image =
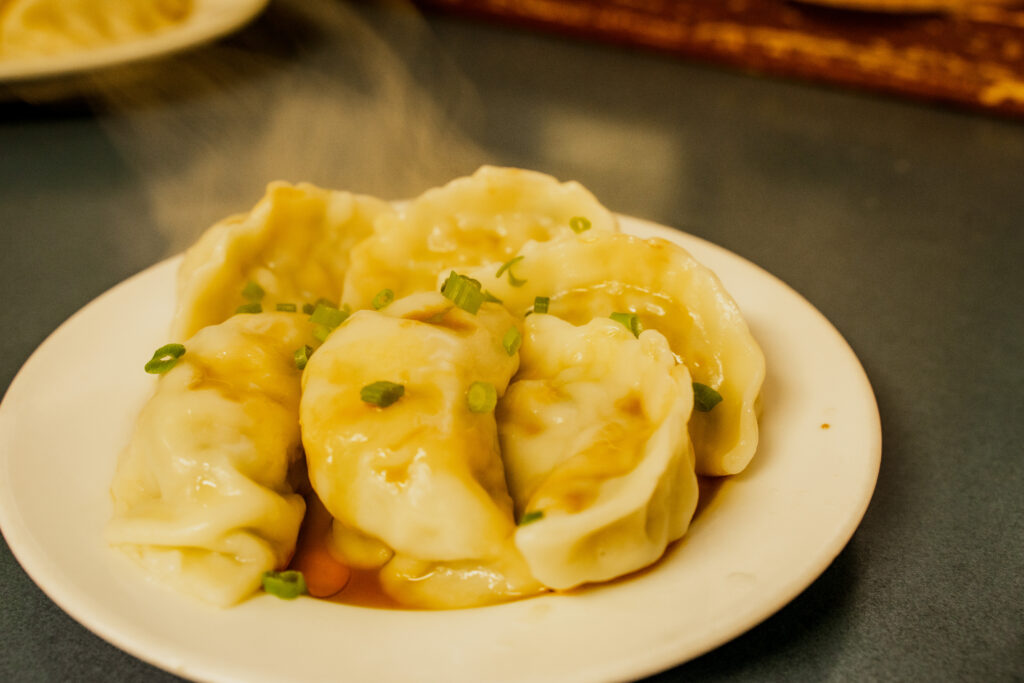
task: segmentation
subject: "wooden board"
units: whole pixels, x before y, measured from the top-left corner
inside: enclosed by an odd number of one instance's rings
[[[415,0],[422,7],[610,42],[652,48],[681,56],[770,74],[813,80],[958,105],[1024,118],[1024,7],[1009,1],[930,0],[935,11],[925,11],[921,0],[820,0],[800,3],[783,0]],[[835,7],[836,3],[855,5],[859,2],[888,10],[871,12]]]

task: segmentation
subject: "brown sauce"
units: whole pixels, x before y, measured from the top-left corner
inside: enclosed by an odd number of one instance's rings
[[[367,570],[353,569],[347,584],[341,591],[325,599],[331,602],[353,606],[380,609],[395,609],[416,611],[420,609],[400,604],[384,592],[378,577],[378,570]],[[595,590],[602,590],[620,583],[636,580],[655,570],[685,539],[684,537],[668,545],[661,559],[649,566],[605,583],[587,585],[567,591],[557,591],[563,594],[579,594]],[[692,524],[696,522],[715,502],[720,495],[726,477],[711,477],[699,476],[698,480],[699,494],[698,502]],[[300,533],[299,545],[310,541],[305,536],[311,528],[324,528],[315,518],[321,513],[328,514],[314,492],[304,493],[307,500],[307,509],[312,513],[307,515],[310,519],[304,520]]]
[[[343,590],[326,600],[333,602],[353,606],[383,609],[415,609],[400,604],[384,592],[378,577],[379,570],[353,569],[348,583]]]

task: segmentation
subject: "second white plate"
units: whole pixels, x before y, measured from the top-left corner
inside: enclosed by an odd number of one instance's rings
[[[68,75],[165,55],[209,42],[239,28],[259,14],[267,4],[268,0],[194,0],[193,12],[179,25],[149,37],[85,51],[29,58],[0,58],[0,83],[21,81]]]
[[[173,307],[176,259],[163,262],[108,291],[61,326],[25,364],[0,405],[0,524],[7,542],[28,573],[58,605],[90,629],[126,651],[182,676],[206,680],[285,681],[586,681],[635,678],[676,665],[733,638],[772,614],[810,584],[845,546],[864,513],[877,479],[881,446],[879,415],[868,380],[850,347],[822,315],[788,286],[744,259],[696,237],[623,216],[624,231],[676,241],[714,271],[737,300],[767,358],[760,446],[748,470],[727,480],[698,515],[686,536],[654,568],[631,578],[569,595],[550,595],[492,607],[436,612],[369,609],[306,599],[287,602],[262,594],[233,609],[219,610],[150,583],[138,567],[103,543],[101,530],[112,512],[108,491],[118,453],[127,442],[135,416],[155,380],[140,369],[155,348],[163,344]]]

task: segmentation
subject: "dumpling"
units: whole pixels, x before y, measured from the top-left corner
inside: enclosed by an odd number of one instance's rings
[[[493,411],[473,412],[468,408],[467,393],[474,382],[487,383],[500,397],[518,366],[518,355],[508,353],[501,342],[510,329],[518,329],[513,317],[501,306],[486,302],[475,315],[460,309],[436,292],[425,292],[394,301],[382,311],[357,311],[332,333],[311,358],[304,374],[300,415],[310,482],[334,519],[334,548],[339,556],[355,566],[370,567],[389,562],[382,573],[394,580],[381,582],[395,599],[417,606],[454,606],[442,589],[407,586],[427,573],[439,578],[446,571],[463,571],[468,565],[492,567],[489,572],[516,561],[505,558],[514,528],[511,500],[506,489]],[[383,408],[365,401],[361,389],[382,380],[403,386],[404,393],[393,403]],[[502,599],[499,586],[485,595],[469,594],[471,604]],[[506,593],[527,589],[511,579]]]
[[[696,472],[705,475],[727,475],[741,472],[753,457],[758,441],[757,400],[765,373],[765,359],[736,305],[715,274],[701,265],[685,249],[661,239],[644,240],[629,235],[589,232],[525,246],[515,267],[521,286],[514,286],[504,277],[496,277],[493,267],[467,270],[515,314],[522,315],[532,307],[536,296],[550,297],[549,313],[575,324],[583,324],[596,317],[605,318],[612,312],[635,313],[644,328],[659,330],[689,370],[693,380],[719,392],[723,400],[710,411],[694,411],[688,428],[696,454]]]
[[[155,392],[139,416],[132,439],[120,458],[112,487],[115,513],[106,530],[107,541],[122,549],[169,585],[223,607],[242,600],[260,588],[262,572],[285,566],[293,550],[306,504],[289,483],[289,470],[302,456],[298,418],[300,374],[294,363],[294,349],[313,343],[310,324],[302,314],[267,313],[237,315],[220,324],[204,328],[185,343],[186,351],[175,366],[159,379]]]
[[[309,360],[303,379],[301,422],[311,484],[337,521],[387,543],[395,551],[423,559],[446,560],[480,557],[494,552],[511,531],[511,502],[506,493],[493,413],[473,413],[467,408],[466,393],[474,381],[487,382],[502,394],[519,361],[502,348],[501,336],[515,325],[512,316],[496,304],[485,304],[475,316],[457,308],[438,293],[423,293],[395,302],[384,311],[357,311],[331,335]],[[405,392],[395,404],[382,408],[362,400],[361,389],[379,380],[402,384]]]
[[[344,302],[356,309],[368,307],[377,292],[389,287],[398,298],[414,292],[432,290],[439,273],[487,263],[506,261],[529,240],[544,241],[561,234],[571,233],[570,222],[575,217],[586,218],[596,232],[609,232],[618,230],[616,219],[584,188],[576,182],[560,183],[550,176],[533,171],[483,166],[474,175],[455,180],[443,187],[429,190],[401,210],[379,222],[373,235],[353,249],[351,266],[345,284]]]
[[[338,305],[352,247],[371,233],[374,221],[393,212],[390,205],[375,198],[319,188],[310,184],[290,185],[281,181],[269,184],[265,197],[248,213],[230,217],[212,226],[187,252],[178,276],[177,308],[172,324],[171,338],[185,339],[203,327],[226,320],[244,300],[242,292],[250,281],[264,289],[263,310],[272,310],[277,303],[292,303],[298,306],[325,298]]]
[[[694,400],[687,367],[677,363],[663,335],[647,329],[637,337],[621,323],[602,317],[578,327],[550,315],[536,314],[526,318],[520,370],[498,407],[498,427],[509,486],[521,521],[514,540],[537,580],[554,589],[569,589],[583,583],[605,581],[649,565],[662,555],[668,543],[683,536],[697,505],[698,487],[686,425]]]
[[[97,48],[147,37],[182,23],[192,11],[193,0],[7,0],[0,5],[0,57],[32,57],[59,54]]]
[[[401,604],[409,606],[436,609],[452,609],[485,605],[526,597],[540,592],[544,587],[533,577],[526,562],[510,537],[498,552],[486,558],[438,562],[427,561],[398,555],[381,569],[379,577],[383,590]]]

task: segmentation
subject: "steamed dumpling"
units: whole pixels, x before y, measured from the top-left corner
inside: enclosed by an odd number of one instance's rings
[[[193,0],[2,0],[0,4],[0,57],[24,58],[60,54],[98,48],[148,37],[178,25],[185,21],[192,10]]]
[[[385,592],[403,605],[435,609],[451,609],[486,605],[534,595],[544,588],[532,575],[529,567],[510,536],[498,552],[486,558],[438,562],[431,562],[405,556],[397,556],[382,568],[379,576],[381,585]]]
[[[649,565],[662,555],[668,543],[684,535],[695,509],[698,492],[692,452],[686,428],[693,398],[690,378],[685,366],[676,361],[663,335],[650,329],[635,337],[624,325],[603,317],[578,327],[550,315],[538,314],[526,318],[520,370],[499,406],[498,426],[509,485],[520,518],[527,522],[516,531],[515,541],[535,577],[550,588],[567,589],[584,583],[608,580]]]
[[[560,183],[550,176],[532,171],[484,166],[471,176],[455,180],[443,187],[429,190],[401,210],[379,222],[373,235],[352,251],[352,266],[346,279],[344,301],[355,309],[368,307],[375,294],[384,288],[390,288],[399,297],[418,291],[433,290],[438,273],[488,263],[501,263],[512,257],[528,240],[545,241],[560,234],[571,233],[570,222],[574,217],[586,217],[596,232],[617,231],[617,220],[584,188],[576,182]]]
[[[273,183],[251,212],[220,221],[189,250],[179,272],[173,339],[187,339],[185,356],[160,381],[140,417],[111,486],[116,509],[106,537],[167,582],[215,604],[231,605],[258,590],[262,572],[288,564],[306,505],[293,484],[309,482],[333,519],[328,543],[332,556],[355,569],[374,571],[384,591],[405,607],[468,608],[611,579],[652,564],[687,530],[697,503],[697,474],[729,475],[745,468],[758,444],[756,403],[765,372],[763,355],[719,279],[673,243],[618,234],[615,218],[584,188],[534,172],[487,167],[427,193],[397,210],[376,199],[304,185]],[[300,313],[235,314],[247,298],[259,299],[264,311],[326,299],[357,310],[332,331]],[[487,300],[474,315],[436,291],[452,270],[477,279]],[[380,381],[400,384],[404,392],[390,405],[373,405],[361,390]],[[694,381],[718,390],[723,400],[709,412],[694,412]],[[497,409],[471,410],[468,394],[477,383],[493,390]],[[295,350],[316,341],[322,343],[301,373],[295,366]],[[642,332],[608,318],[612,312],[637,314]],[[529,314],[536,297],[550,297],[549,314]]]
[[[107,541],[118,546],[167,583],[216,605],[231,605],[259,589],[262,572],[285,566],[294,548],[306,504],[289,483],[289,468],[302,458],[298,419],[300,376],[292,358],[296,348],[312,343],[310,324],[302,314],[268,313],[235,316],[218,325],[206,327],[185,343],[186,352],[175,366],[158,380],[155,393],[140,413],[131,442],[119,461],[112,488],[115,513],[106,530]]]
[[[500,458],[494,412],[475,413],[468,409],[467,392],[473,382],[486,382],[501,396],[518,365],[518,356],[507,353],[501,340],[516,324],[512,316],[498,304],[484,304],[475,316],[460,309],[434,291],[397,300],[382,311],[358,311],[328,337],[309,362],[303,378],[301,421],[310,481],[334,519],[334,549],[341,558],[356,566],[369,567],[392,563],[381,573],[393,579],[382,584],[398,601],[417,606],[451,606],[452,599],[436,581],[407,586],[414,579],[463,571],[470,565],[498,573],[516,560],[506,558],[515,524]],[[384,408],[362,401],[360,389],[380,380],[402,384],[405,393],[394,403]],[[470,605],[502,599],[502,590],[517,592],[524,588],[513,579],[496,581],[485,594],[469,593]]]
[[[765,372],[764,357],[735,304],[715,274],[698,263],[686,250],[662,239],[643,240],[629,235],[587,232],[543,243],[529,244],[521,250],[522,259],[516,263],[516,276],[526,283],[516,287],[487,267],[467,271],[515,313],[521,316],[533,306],[535,296],[550,296],[550,314],[579,325],[596,318],[606,318],[613,312],[635,312],[644,328],[661,331],[673,351],[687,367],[693,380],[717,390],[723,400],[709,412],[694,411],[688,427],[696,454],[697,473],[705,475],[728,475],[743,471],[755,452],[758,436],[756,404]]]
[[[519,361],[501,347],[502,334],[515,326],[512,316],[496,304],[485,304],[475,316],[457,308],[438,293],[425,293],[394,302],[386,311],[356,311],[311,357],[303,378],[301,420],[310,481],[332,516],[343,524],[383,541],[395,551],[424,559],[445,560],[479,557],[495,552],[511,529],[511,502],[506,491],[493,413],[473,413],[467,408],[466,393],[474,381],[488,382],[502,394]],[[384,409],[361,400],[361,388],[382,379],[404,385],[404,396]]]
[[[389,205],[375,198],[319,188],[310,184],[290,185],[281,181],[269,184],[265,197],[249,212],[224,219],[209,229],[187,253],[178,275],[177,309],[172,324],[172,338],[187,338],[206,325],[216,324],[230,317],[243,300],[242,291],[250,281],[259,284],[266,293],[262,301],[265,310],[272,310],[277,303],[292,303],[298,306],[325,298],[336,304],[340,298],[352,247],[370,234],[375,220],[392,212]]]

